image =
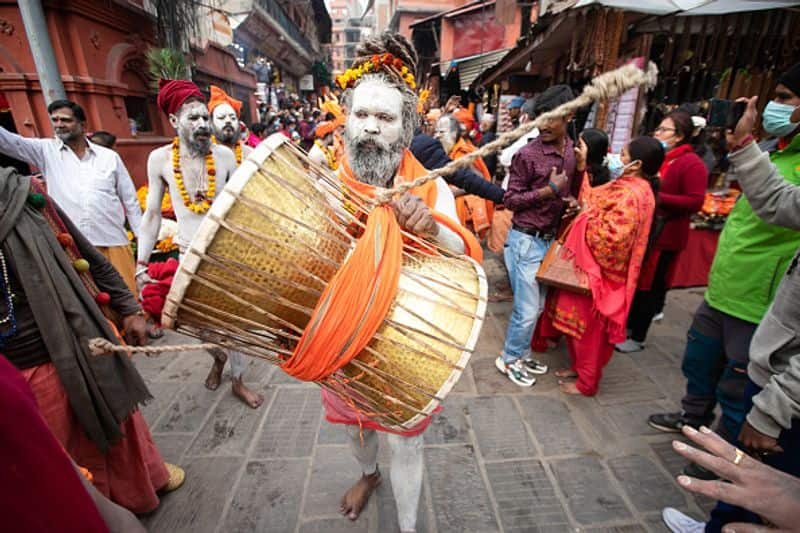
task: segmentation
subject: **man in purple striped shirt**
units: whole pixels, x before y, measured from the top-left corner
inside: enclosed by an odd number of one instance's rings
[[[539,136],[531,141],[514,155],[510,168],[510,178],[504,201],[506,208],[513,211],[512,226],[504,246],[504,256],[514,296],[513,305],[502,354],[496,361],[496,367],[518,386],[531,387],[535,382],[534,374],[544,374],[548,370],[547,366],[532,358],[530,348],[533,331],[544,304],[545,287],[540,287],[535,277],[542,260],[557,232],[568,201],[572,200],[579,185],[575,170],[576,164],[572,141],[567,135],[567,126],[572,119],[571,115],[546,122],[539,130]],[[551,110],[574,98],[571,89],[565,85],[558,85],[547,89],[537,100],[533,111],[538,115]]]

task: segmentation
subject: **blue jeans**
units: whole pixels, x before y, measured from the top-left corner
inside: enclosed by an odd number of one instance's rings
[[[764,463],[790,475],[800,476],[800,423],[794,418],[790,430],[783,430],[778,439],[778,444],[785,450],[781,453],[766,455],[763,459]],[[732,523],[746,523],[759,524],[763,523],[757,515],[740,507],[719,501],[712,511],[710,519],[706,524],[705,533],[720,533],[724,525]],[[749,412],[753,405],[752,398],[760,392],[761,388],[748,379],[745,394],[745,412]]]
[[[535,277],[541,263],[552,241],[546,241],[513,229],[509,231],[504,247],[504,256],[513,294],[513,303],[502,354],[503,362],[511,363],[518,359],[529,355],[533,332],[538,318],[544,306],[546,288],[538,284]]]

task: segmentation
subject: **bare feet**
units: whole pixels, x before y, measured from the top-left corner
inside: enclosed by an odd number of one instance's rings
[[[254,409],[258,408],[264,402],[264,396],[253,391],[245,384],[241,378],[232,378],[232,393],[247,405]]]
[[[580,395],[583,394],[579,391],[574,382],[559,381],[559,388],[563,393],[573,395]]]
[[[221,377],[225,364],[227,360],[227,356],[220,350],[218,354],[216,350],[211,354],[214,359],[214,362],[205,381],[205,386],[210,390],[217,390],[221,382]]]
[[[364,475],[346,492],[341,501],[340,512],[351,520],[356,520],[367,503],[371,494],[381,481],[380,471],[376,470],[373,474],[368,475]]]
[[[569,379],[570,378],[576,378],[578,373],[570,368],[563,368],[555,371],[554,375],[559,378]]]

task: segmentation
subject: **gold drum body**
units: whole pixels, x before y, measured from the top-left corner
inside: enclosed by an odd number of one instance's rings
[[[163,309],[164,326],[280,365],[300,337],[321,294],[353,247],[354,240],[349,230],[342,190],[335,190],[336,178],[314,165],[280,133],[263,141],[238,169],[215,200],[184,255]],[[378,331],[358,356],[328,380],[319,383],[385,427],[398,431],[408,430],[431,414],[455,385],[468,362],[478,338],[486,310],[487,283],[482,267],[470,259],[419,254],[405,254],[396,298]]]

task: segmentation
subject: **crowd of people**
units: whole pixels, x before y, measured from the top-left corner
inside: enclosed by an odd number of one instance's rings
[[[137,530],[133,514],[155,510],[160,495],[184,483],[184,471],[163,461],[137,408],[151,395],[126,353],[93,357],[86,341],[95,337],[141,345],[157,335],[158,309],[147,304],[164,299],[178,262],[154,269],[151,256],[161,230],[164,199],[168,192],[177,228],[174,241],[183,254],[217,196],[243,160],[269,135],[280,133],[308,153],[308,163],[337,174],[343,185],[371,195],[477,152],[497,139],[497,114],[456,96],[437,109],[419,92],[413,76],[418,61],[414,47],[398,34],[384,33],[360,44],[355,65],[337,82],[341,90],[313,102],[291,101],[277,110],[265,105],[259,122],[244,127],[240,102],[212,85],[209,98],[190,80],[161,80],[157,102],[176,132],[172,142],[151,152],[147,165],[147,196],[143,213],[132,181],[109,132],[88,133],[85,112],[74,102],[59,99],[47,107],[56,137],[47,139],[25,138],[0,128],[0,152],[33,165],[41,174],[34,178],[6,168],[0,176],[0,258],[3,317],[0,323],[0,445],[7,453],[3,461],[6,502],[19,502],[11,530],[41,530],[82,517],[75,531]],[[494,366],[516,386],[531,387],[550,368],[532,355],[565,339],[571,365],[555,370],[562,394],[593,396],[602,386],[603,369],[616,352],[633,354],[645,349],[649,326],[664,309],[670,271],[687,243],[691,216],[703,205],[710,169],[702,119],[680,108],[668,113],[650,135],[634,136],[618,154],[609,154],[609,135],[599,128],[580,128],[571,113],[548,119],[499,153],[487,152],[451,174],[406,193],[393,204],[400,227],[434,241],[451,252],[481,258],[479,240],[502,251],[513,301],[503,345]],[[743,191],[722,232],[704,299],[689,330],[682,368],[688,382],[680,413],[653,413],[648,422],[659,430],[682,434],[711,453],[676,442],[675,451],[693,461],[678,481],[685,489],[721,499],[705,524],[670,508],[663,512],[671,531],[720,531],[734,523],[768,523],[790,530],[798,502],[800,466],[800,286],[797,249],[800,245],[800,63],[781,74],[759,125],[756,97],[750,98],[743,116],[727,134],[727,163]],[[380,481],[377,431],[389,432],[392,486],[401,531],[414,531],[422,483],[422,436],[432,418],[405,432],[388,431],[330,393],[322,393],[327,421],[344,425],[362,475],[342,498],[341,512],[355,521]],[[236,350],[214,349],[206,387],[218,389],[226,361],[231,361],[232,393],[248,406],[259,409],[265,398],[243,382],[248,359]],[[507,107],[511,129],[551,112],[575,98],[570,86],[555,85],[530,98],[515,97]],[[70,504],[31,509],[22,501],[30,493],[72,497]],[[558,263],[572,274],[558,282],[548,272]],[[13,433],[38,446],[24,449],[5,437]],[[770,139],[758,145],[752,135],[760,126]],[[722,415],[714,433],[709,430],[718,404]],[[136,256],[131,253],[127,229],[137,237]],[[35,465],[33,452],[48,460]]]

